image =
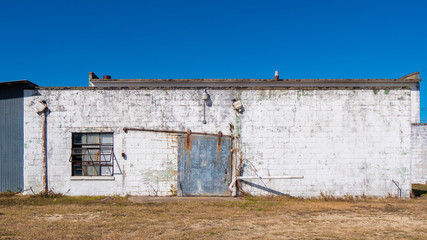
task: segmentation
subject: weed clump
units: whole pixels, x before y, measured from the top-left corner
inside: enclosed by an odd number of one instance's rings
[[[31,196],[34,198],[57,198],[64,197],[64,195],[60,193],[56,193],[52,190],[47,190],[49,191],[43,191],[37,194]]]
[[[171,196],[177,196],[177,189],[175,185],[171,184],[169,191],[171,194]]]
[[[9,190],[6,192],[0,192],[0,197],[11,197],[16,195],[18,193]]]

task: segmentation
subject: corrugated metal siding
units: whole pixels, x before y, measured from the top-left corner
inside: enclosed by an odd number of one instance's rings
[[[19,191],[23,189],[23,92],[22,88],[16,87],[0,88],[0,192],[13,191]]]

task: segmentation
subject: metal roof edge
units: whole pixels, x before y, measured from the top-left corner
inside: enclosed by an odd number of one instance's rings
[[[335,83],[340,84],[346,83],[350,84],[361,83],[400,83],[404,84],[411,83],[416,83],[422,81],[419,77],[419,72],[415,72],[397,79],[277,79],[279,80],[273,79],[114,79],[104,78],[100,79],[96,77],[92,77],[94,74],[90,71],[89,86],[104,85],[112,84],[110,86],[132,84],[142,84],[140,85],[149,84],[198,84],[196,85],[205,84],[251,84],[255,83],[260,84],[264,83],[269,84],[277,83],[277,85],[281,85],[284,83],[293,83],[316,84],[331,84]]]
[[[182,86],[178,87],[174,86],[115,86],[75,87],[38,87],[34,89],[41,90],[86,90],[90,91],[107,90],[153,90],[160,89],[164,90],[185,89],[189,90],[200,89],[211,89],[234,90],[373,90],[383,90],[387,89],[392,90],[410,90],[413,88],[407,84],[396,86],[397,85],[383,86],[374,85],[368,86],[364,85],[360,86]]]
[[[15,81],[0,82],[0,87],[5,86],[23,86],[23,88],[33,88],[38,87],[38,85],[30,81],[26,80],[13,80]]]

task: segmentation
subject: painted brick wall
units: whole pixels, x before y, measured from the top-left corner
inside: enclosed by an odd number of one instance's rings
[[[412,168],[412,173],[411,182],[416,183],[427,184],[427,125],[423,124],[422,125],[418,124],[414,124],[412,127],[412,142],[411,146]]]
[[[24,123],[25,131],[25,188],[31,187],[36,191],[42,191],[42,119],[33,108],[36,101],[45,100],[51,112],[48,117],[48,186],[55,191],[75,195],[119,194],[146,195],[170,195],[171,185],[176,187],[177,156],[177,136],[173,134],[141,132],[123,132],[123,127],[138,127],[158,129],[187,130],[215,133],[221,131],[225,134],[230,134],[230,126],[234,127],[233,133],[236,137],[236,145],[240,148],[236,154],[236,162],[243,161],[243,175],[273,176],[284,175],[304,176],[303,180],[251,180],[243,183],[243,190],[260,195],[275,193],[309,197],[323,193],[337,196],[348,195],[371,195],[382,196],[397,194],[397,188],[391,180],[399,182],[403,196],[409,196],[411,164],[411,119],[415,116],[411,101],[414,96],[411,90],[220,90],[208,90],[214,105],[206,108],[207,125],[202,124],[203,117],[202,90],[183,89],[157,90],[26,90]],[[114,150],[116,155],[114,180],[78,181],[70,180],[71,166],[69,162],[72,132],[114,132]],[[240,99],[246,110],[241,114],[236,113],[231,106],[232,99]]]
[[[360,90],[355,91],[341,90],[321,90],[301,91],[248,91],[243,93],[241,97],[247,111],[241,116],[241,137],[245,162],[244,173],[250,175],[272,176],[285,175],[304,176],[303,180],[253,180],[243,186],[245,190],[254,194],[265,194],[269,191],[298,196],[317,196],[321,193],[335,196],[350,195],[371,195],[384,196],[399,193],[391,180],[397,181],[404,190],[402,196],[409,196],[410,178],[411,102],[411,91],[395,90],[386,91]]]
[[[235,120],[234,113],[231,107],[231,100],[235,94],[233,91],[218,91],[211,95],[213,106],[206,109],[207,125],[202,124],[203,118],[203,106],[201,102],[202,90],[67,90],[47,90],[33,91],[27,90],[25,101],[25,168],[25,176],[24,180],[26,189],[31,187],[37,192],[42,191],[42,178],[43,174],[42,163],[42,116],[38,115],[34,109],[34,104],[38,101],[45,100],[51,112],[48,116],[48,176],[49,188],[55,191],[72,195],[94,195],[103,194],[108,195],[115,194],[124,195],[128,194],[137,195],[171,195],[170,190],[176,189],[177,167],[177,134],[172,134],[129,131],[125,133],[123,127],[182,130],[191,129],[192,131],[209,132],[215,133],[219,131],[229,134],[229,123]],[[69,163],[72,141],[71,137],[73,132],[114,132],[114,150],[116,158],[114,180],[105,180],[81,181],[71,180],[71,164]]]

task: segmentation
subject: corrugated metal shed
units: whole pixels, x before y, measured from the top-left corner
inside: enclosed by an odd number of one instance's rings
[[[4,82],[0,83],[0,192],[13,191],[19,191],[23,190],[23,135],[23,88],[31,88],[37,85],[25,80],[23,81]]]

